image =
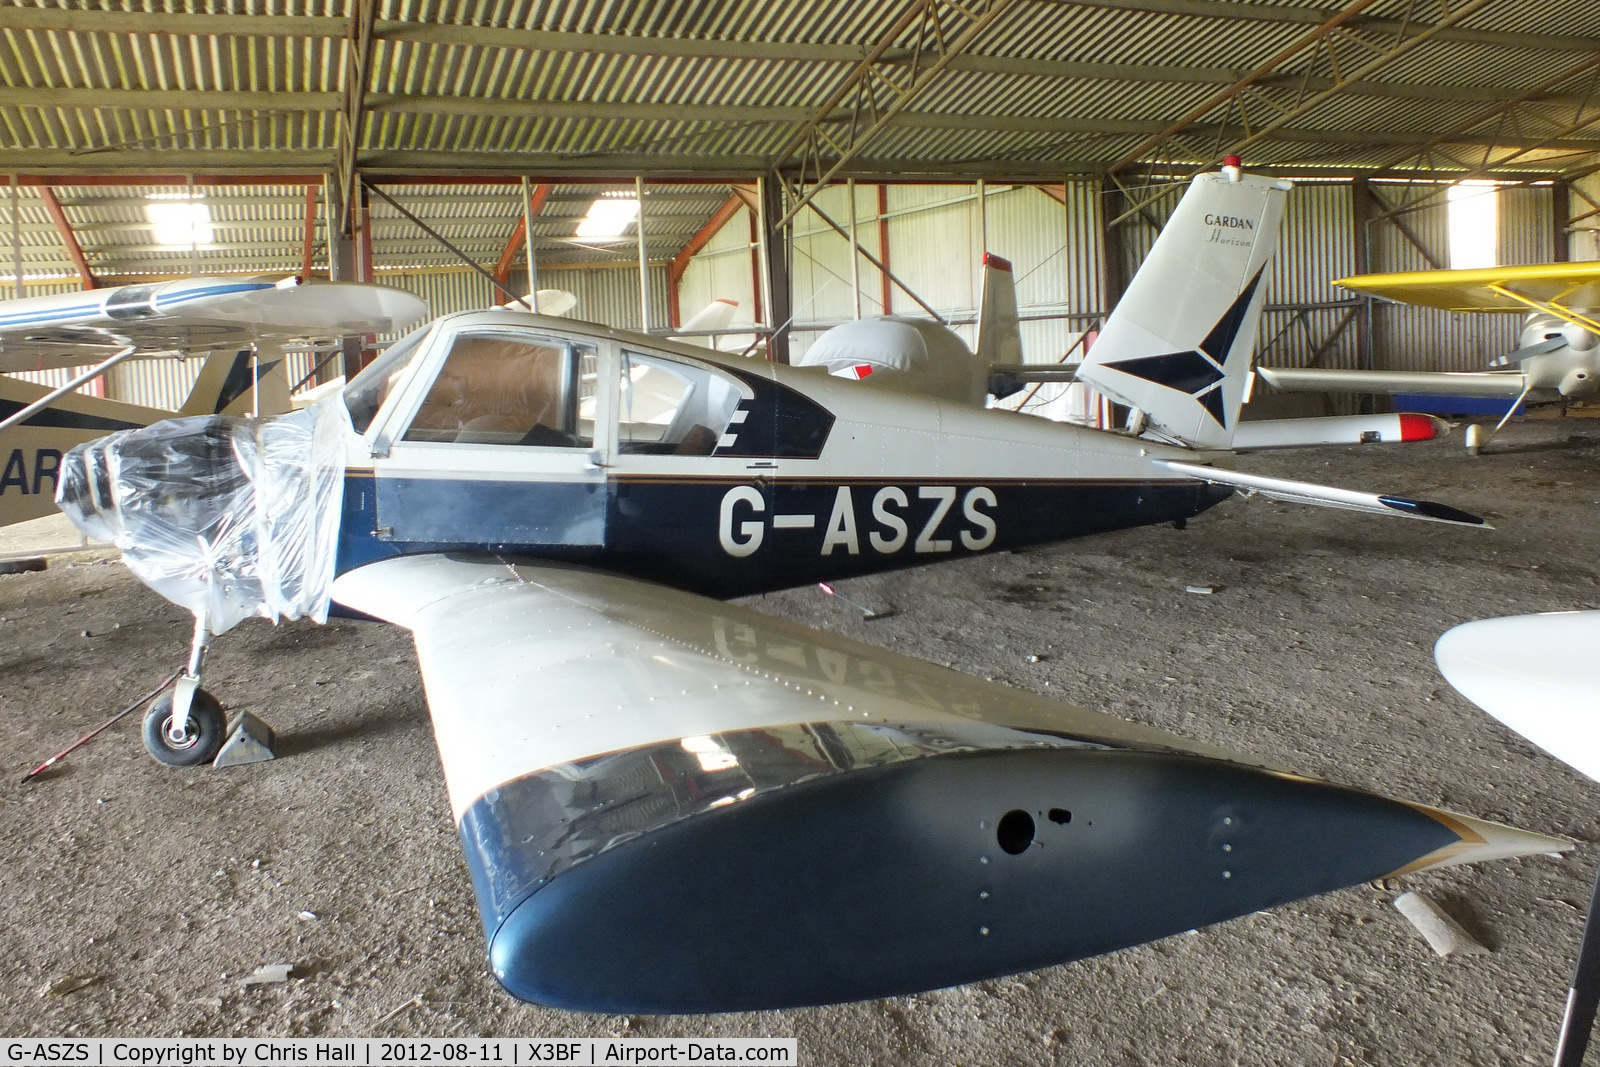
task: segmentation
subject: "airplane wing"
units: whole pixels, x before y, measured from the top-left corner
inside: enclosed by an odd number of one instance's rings
[[[1258,493],[1271,499],[1322,506],[1492,529],[1482,518],[1439,503],[1385,494],[1375,494],[1251,474],[1209,466],[1157,459],[1158,464],[1173,471],[1211,483],[1234,486],[1247,494]]]
[[[392,332],[421,319],[428,311],[423,301],[407,292],[384,286],[348,283],[298,284],[212,277],[134,285],[0,302],[0,374],[86,365],[129,346],[150,354],[236,349],[264,341]]]
[[[565,564],[423,554],[374,562],[336,579],[337,602],[413,630],[437,743],[498,981],[519,998],[593,1012],[694,1012],[769,1009],[895,995],[1005,974],[1112,950],[1402,869],[1561,848],[1544,837],[1247,765],[1228,753],[712,600]]]
[[[1575,262],[1465,269],[1368,274],[1338,279],[1336,285],[1392,301],[1459,312],[1529,312],[1529,301],[1572,308],[1600,308],[1600,262]]]
[[[1600,641],[1600,611],[1573,611],[1480,620],[1459,625],[1442,635],[1434,648],[1440,672],[1461,694],[1517,733],[1591,778],[1600,780],[1600,665],[1593,653]]]
[[[1256,374],[1274,388],[1285,391],[1348,392],[1391,394],[1405,393],[1484,398],[1516,398],[1523,393],[1528,379],[1520,372],[1408,372],[1256,367]]]

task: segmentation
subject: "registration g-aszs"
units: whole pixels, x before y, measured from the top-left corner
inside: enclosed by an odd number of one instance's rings
[[[721,547],[731,557],[747,557],[758,551],[770,530],[821,530],[820,555],[860,554],[864,548],[886,556],[907,549],[920,554],[951,552],[957,540],[967,551],[980,551],[993,545],[998,530],[992,512],[998,501],[992,489],[981,485],[964,489],[948,485],[924,485],[910,489],[892,485],[879,488],[838,486],[830,507],[810,510],[770,505],[766,496],[754,486],[742,485],[729,489],[720,501],[718,534]]]
[[[85,1042],[36,1042],[11,1042],[6,1047],[6,1057],[9,1062],[22,1062],[87,1063],[90,1057],[89,1043]]]

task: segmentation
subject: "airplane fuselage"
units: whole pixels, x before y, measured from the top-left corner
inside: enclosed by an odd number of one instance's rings
[[[408,439],[408,426],[431,418],[425,406],[388,403],[349,450],[338,571],[395,555],[445,550],[485,550],[581,563],[723,598],[1194,516],[1224,499],[1231,491],[1166,473],[1153,458],[1195,458],[1193,452],[1030,417],[864,386],[821,373],[714,355],[698,349],[568,322],[479,314],[451,317],[408,370],[434,384],[390,387],[396,395],[437,397],[436,375],[456,332],[488,331],[501,338],[512,325],[542,339],[555,329],[593,354],[595,390],[583,400],[593,415],[578,443],[544,446]],[[719,376],[739,392],[706,455],[683,454],[658,443],[630,448],[617,429],[628,386],[621,355]]]

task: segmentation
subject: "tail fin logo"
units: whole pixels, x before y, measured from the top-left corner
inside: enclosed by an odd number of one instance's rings
[[[1221,386],[1226,377],[1224,366],[1247,316],[1247,311],[1261,278],[1262,270],[1258,271],[1197,348],[1189,351],[1138,357],[1106,363],[1107,367],[1193,396],[1220,427],[1227,428]]]

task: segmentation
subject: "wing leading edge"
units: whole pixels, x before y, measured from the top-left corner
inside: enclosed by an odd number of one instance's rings
[[[1408,393],[1481,398],[1518,398],[1524,391],[1528,382],[1525,375],[1515,371],[1486,372],[1374,371],[1336,369],[1256,367],[1256,374],[1274,388],[1285,392],[1350,392],[1384,394]]]
[[[238,349],[259,341],[391,332],[420,320],[428,312],[425,303],[411,294],[386,286],[352,283],[298,284],[212,278],[196,278],[162,283],[134,285],[0,302],[0,372],[11,373],[85,365],[98,361],[91,349],[112,350],[130,346],[151,354]]]
[[[1458,312],[1497,312],[1526,313],[1529,309],[1528,300],[1580,308],[1600,308],[1600,262],[1566,262],[1452,270],[1448,269],[1356,275],[1337,280],[1335,284],[1348,289],[1397,302]]]
[[[1241,757],[726,604],[580,568],[482,558],[415,556],[373,563],[337,579],[338,602],[413,629],[439,747],[498,980],[520,998],[586,1011],[693,1012],[776,1008],[901,994],[1011,973],[1112,950],[1404,869],[1561,848],[1555,840],[1248,765]]]

